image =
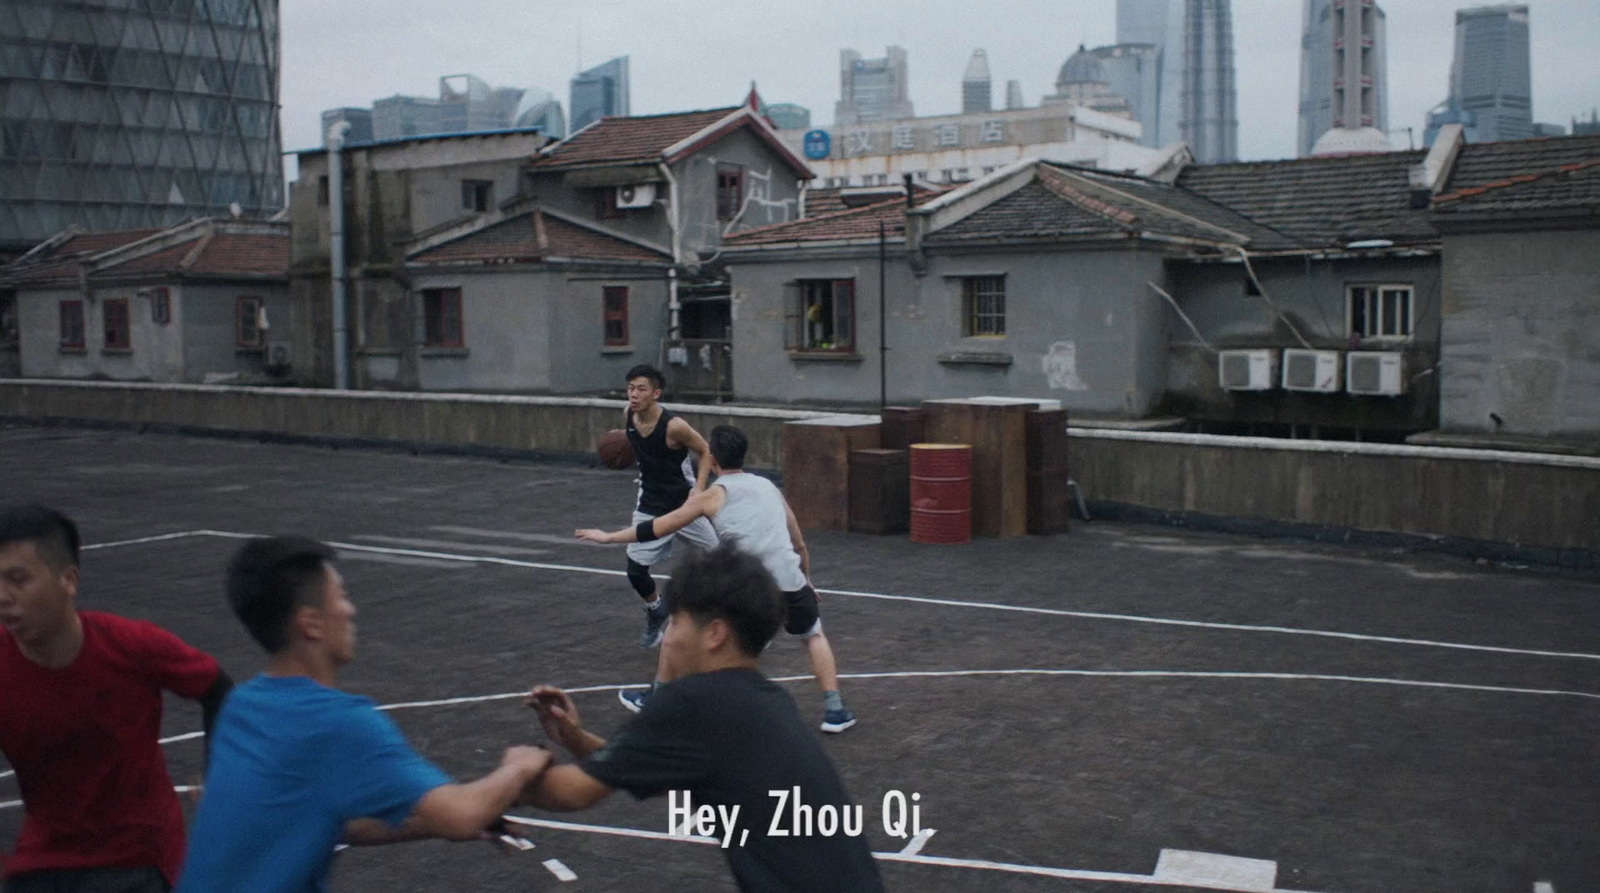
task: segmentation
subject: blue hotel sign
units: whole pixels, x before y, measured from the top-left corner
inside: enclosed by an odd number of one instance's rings
[[[828,158],[831,153],[831,139],[829,133],[824,130],[817,129],[806,133],[803,140],[803,152],[805,157],[810,160],[819,160]]]

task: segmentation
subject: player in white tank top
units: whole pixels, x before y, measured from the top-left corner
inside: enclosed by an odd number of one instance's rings
[[[789,616],[784,628],[805,641],[814,675],[823,691],[825,704],[824,731],[840,733],[857,722],[839,695],[835,656],[822,628],[815,590],[809,582],[809,553],[795,517],[779,489],[768,480],[742,470],[748,442],[744,434],[733,426],[716,426],[708,437],[713,471],[718,475],[714,484],[688,500],[681,508],[657,518],[642,520],[633,527],[611,532],[594,529],[577,529],[577,537],[599,543],[643,543],[669,535],[701,518],[708,519],[720,539],[732,541],[740,549],[759,558],[785,595]],[[637,711],[649,693],[626,689],[618,695],[630,709]],[[659,666],[657,686],[667,681]]]

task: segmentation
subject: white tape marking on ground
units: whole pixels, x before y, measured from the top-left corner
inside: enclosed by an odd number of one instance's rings
[[[687,836],[637,829],[576,823],[511,815],[504,815],[504,819],[513,823],[551,829],[655,840],[666,840],[706,844],[716,846],[720,845],[720,841],[715,838],[692,835]]]
[[[13,800],[9,801],[0,801],[0,809],[7,809],[20,807],[23,805],[23,801],[19,800]]]
[[[1534,884],[1534,893],[1556,893],[1552,883],[1547,881],[1539,881]]]
[[[1162,849],[1154,873],[1155,878],[1193,886],[1206,886],[1212,889],[1239,891],[1246,893],[1269,893],[1276,888],[1277,864],[1273,861],[1186,850]]]
[[[484,543],[473,543],[450,540],[379,535],[359,535],[358,539],[383,545],[434,549],[439,548],[450,548],[468,552],[480,552],[511,557],[547,555],[551,550],[535,548]]]
[[[1357,641],[1542,657],[1600,660],[1600,654],[1519,648],[1275,626],[1242,624],[1048,608],[847,590],[820,589],[821,594],[1009,612],[1207,629],[1320,637]],[[377,547],[329,541],[328,545],[340,549],[540,569],[625,577],[625,571],[564,564],[525,561],[495,556],[468,555],[413,549]],[[151,539],[172,538],[188,535],[206,535],[242,539],[257,538],[253,535],[209,530],[202,530]],[[664,575],[652,575],[659,579],[669,579]]]
[[[524,542],[535,542],[559,545],[573,545],[583,547],[599,547],[605,544],[580,539],[571,535],[562,536],[554,534],[530,533],[451,525],[435,525],[427,528],[434,531],[456,535],[473,536],[494,539],[505,539]]]
[[[576,880],[578,876],[567,866],[558,859],[551,858],[546,860],[542,863],[559,881],[568,882]]]
[[[933,828],[924,828],[911,838],[903,848],[899,851],[899,855],[915,855],[921,852],[927,842],[937,831]]]

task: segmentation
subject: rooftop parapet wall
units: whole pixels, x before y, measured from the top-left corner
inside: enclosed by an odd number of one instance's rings
[[[1108,507],[1128,516],[1267,533],[1313,534],[1318,539],[1434,546],[1456,552],[1594,570],[1600,563],[1600,458],[1440,447],[1245,438],[1073,427],[1069,430],[1073,475],[1094,507]],[[33,380],[0,380],[0,419],[68,422],[536,457],[591,456],[601,433],[620,426],[623,402],[606,399],[368,392]],[[723,422],[740,426],[750,437],[749,467],[775,471],[781,464],[783,422],[836,414],[739,407],[668,404],[702,433]]]

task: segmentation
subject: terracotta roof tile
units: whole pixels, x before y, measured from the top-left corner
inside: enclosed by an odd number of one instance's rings
[[[589,164],[660,161],[664,150],[740,110],[736,107],[636,117],[606,117],[551,147],[531,163],[534,168],[559,168]]]
[[[823,242],[858,239],[877,239],[881,221],[887,235],[897,237],[903,236],[905,225],[905,197],[896,197],[874,204],[811,216],[801,220],[769,225],[739,232],[723,240],[728,247],[805,242]],[[930,194],[920,199],[924,201],[934,196]]]
[[[535,262],[550,258],[570,258],[588,260],[667,264],[670,256],[551,215],[529,212],[500,222],[417,254],[408,262],[422,264]],[[539,232],[542,219],[543,245]]]
[[[286,225],[279,225],[269,232],[228,232],[229,222],[222,221],[211,225],[219,229],[208,240],[199,255],[187,268],[182,265],[208,233],[204,228],[194,228],[191,238],[158,250],[129,255],[123,260],[106,263],[107,254],[164,231],[144,230],[78,234],[38,259],[13,264],[0,271],[0,277],[17,285],[41,286],[53,283],[77,282],[81,264],[99,264],[90,277],[92,281],[105,278],[162,274],[219,278],[231,277],[287,277],[289,257],[289,233]]]

